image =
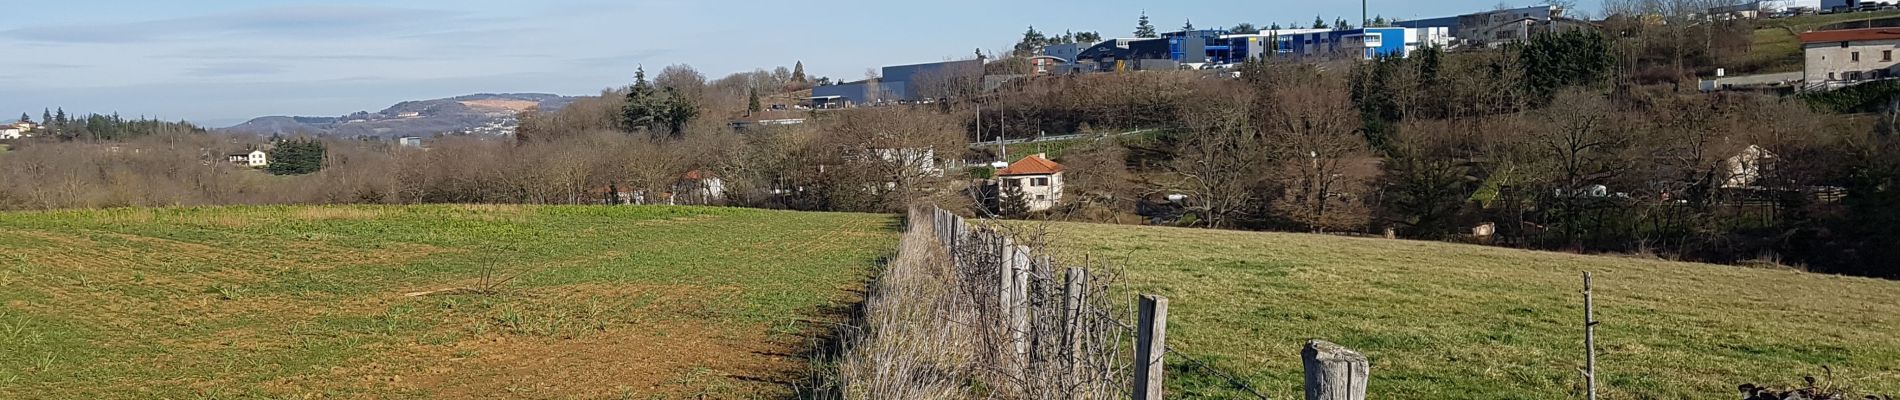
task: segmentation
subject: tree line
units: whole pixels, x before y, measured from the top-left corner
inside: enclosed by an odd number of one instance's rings
[[[965,210],[1030,214],[1020,208],[991,206],[1000,193],[978,190],[988,162],[1021,158],[1023,151],[969,150],[970,142],[1066,133],[1100,133],[1051,156],[1068,170],[1063,205],[1028,217],[1219,228],[1366,234],[1584,252],[1629,252],[1715,262],[1772,262],[1832,273],[1900,277],[1889,261],[1900,248],[1900,144],[1893,137],[1900,107],[1890,104],[1846,115],[1803,97],[1758,93],[1705,93],[1631,77],[1651,67],[1628,62],[1642,52],[1613,32],[1550,34],[1499,51],[1420,51],[1411,58],[1293,63],[1257,62],[1241,66],[1239,80],[1196,71],[1066,76],[1019,81],[988,93],[935,104],[808,112],[807,124],[734,130],[725,119],[757,110],[752,101],[783,105],[814,80],[791,71],[742,73],[711,81],[688,66],[676,65],[558,110],[525,112],[513,141],[449,136],[416,151],[381,143],[325,139],[320,172],[271,180],[204,162],[200,149],[224,145],[218,137],[180,132],[118,139],[116,152],[97,142],[35,143],[0,157],[0,190],[0,208],[37,208],[275,203],[511,203],[560,204],[667,203],[694,179],[716,177],[723,182],[725,204],[809,210],[895,212],[922,201]]]

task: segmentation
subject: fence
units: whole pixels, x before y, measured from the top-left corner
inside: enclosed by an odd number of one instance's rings
[[[983,364],[997,367],[991,372],[1003,392],[1026,398],[1049,399],[1106,398],[1162,399],[1167,357],[1178,357],[1188,365],[1224,379],[1236,389],[1261,399],[1267,398],[1244,381],[1166,345],[1167,298],[1153,295],[1138,295],[1135,324],[1125,323],[1113,317],[1131,310],[1116,309],[1109,292],[1114,271],[1093,265],[1060,269],[1045,249],[1044,236],[997,224],[974,224],[953,213],[934,208],[914,215],[928,218],[928,224],[913,223],[913,229],[927,226],[936,244],[949,256],[961,293],[975,310],[972,321],[963,321],[982,329]],[[1304,349],[1307,399],[1364,399],[1368,368],[1365,357],[1343,347],[1315,340]],[[1129,334],[1133,334],[1132,355],[1119,354]]]

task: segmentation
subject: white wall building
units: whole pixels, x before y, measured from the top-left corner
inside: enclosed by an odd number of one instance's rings
[[[253,168],[264,167],[268,165],[268,154],[260,150],[254,150],[247,153],[236,153],[228,155],[228,161],[236,165],[244,166]]]
[[[1025,202],[1031,212],[1050,210],[1060,204],[1064,190],[1063,175],[1064,167],[1048,159],[1042,154],[1035,154],[1011,164],[997,173],[999,184],[1006,189],[1013,188],[1021,190]]]
[[[1895,76],[1896,66],[1900,66],[1900,58],[1896,58],[1896,51],[1900,51],[1900,28],[1871,28],[1808,32],[1800,35],[1805,57],[1804,80],[1809,88],[1826,90],[1873,80],[1889,79]]]

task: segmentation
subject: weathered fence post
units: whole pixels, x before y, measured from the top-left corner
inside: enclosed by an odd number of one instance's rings
[[[1586,351],[1587,351],[1586,364],[1583,374],[1585,379],[1588,400],[1597,400],[1596,371],[1595,367],[1596,361],[1594,341],[1594,327],[1600,322],[1593,319],[1594,309],[1592,290],[1592,273],[1584,272],[1583,276],[1584,316]]]
[[[1018,355],[1028,355],[1030,323],[1029,309],[1031,300],[1029,295],[1030,277],[1033,261],[1030,248],[1026,246],[1012,246],[1008,272],[1009,285],[1005,286],[1011,291],[1011,302],[1007,310],[1010,320],[1009,328],[1011,332],[1010,337]]]
[[[1366,400],[1369,369],[1369,363],[1363,355],[1334,343],[1318,340],[1308,341],[1302,351],[1302,357],[1304,372],[1305,400]]]
[[[1136,341],[1135,387],[1134,396],[1135,400],[1162,400],[1163,391],[1164,357],[1166,352],[1165,335],[1168,299],[1164,297],[1155,295],[1142,295],[1139,302],[1137,334]]]
[[[1081,378],[1084,351],[1082,334],[1083,330],[1082,321],[1090,311],[1087,307],[1088,270],[1084,267],[1072,267],[1067,269],[1064,295],[1062,348],[1064,352],[1064,359],[1070,380],[1078,382]]]

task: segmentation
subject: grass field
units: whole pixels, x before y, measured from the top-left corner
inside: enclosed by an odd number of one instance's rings
[[[1171,297],[1169,343],[1239,375],[1274,398],[1298,398],[1301,386],[1300,347],[1308,339],[1326,339],[1366,353],[1372,361],[1371,397],[1391,399],[1572,399],[1582,385],[1581,271],[1596,273],[1600,382],[1607,399],[1729,399],[1739,383],[1795,385],[1804,374],[1820,375],[1821,364],[1835,368],[1838,383],[1880,393],[1900,393],[1900,282],[1627,258],[1571,255],[1440,243],[1302,235],[1054,223],[1055,246],[1067,259],[1087,255],[1125,269],[1124,282],[1134,290]],[[1170,394],[1182,398],[1238,398],[1223,381],[1170,358]]]
[[[810,349],[817,324],[851,301],[876,262],[895,247],[894,217],[686,207],[576,207],[422,206],[414,207],[259,207],[188,209],[127,209],[0,214],[0,399],[223,398],[720,398],[785,397],[808,372],[800,352]],[[494,293],[452,292],[415,296],[410,293],[483,285],[485,275],[520,276]]]

